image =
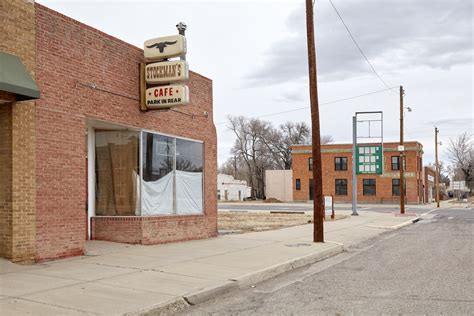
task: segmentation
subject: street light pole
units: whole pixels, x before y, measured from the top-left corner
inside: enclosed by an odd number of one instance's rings
[[[439,173],[438,154],[438,135],[439,131],[436,126],[435,129],[435,151],[436,167],[435,182],[436,194],[437,208],[441,207],[440,206],[439,193]]]
[[[400,86],[400,156],[399,160],[400,178],[400,214],[405,214],[405,194],[404,171],[404,136],[403,132],[404,128],[404,115],[403,111],[404,109],[403,102],[404,90],[402,86]]]
[[[313,199],[313,242],[324,242],[324,234],[323,227],[324,211],[322,189],[322,166],[321,159],[320,136],[319,108],[317,86],[316,60],[314,28],[313,13],[313,0],[306,0],[306,16],[308,55],[309,75],[310,100],[311,108],[312,142],[313,172],[313,188],[314,192]]]

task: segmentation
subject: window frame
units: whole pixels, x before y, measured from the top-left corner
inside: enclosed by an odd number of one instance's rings
[[[375,196],[377,195],[376,184],[376,179],[372,178],[368,179],[363,179],[363,196]],[[372,192],[368,192],[369,187],[373,187],[373,194]]]
[[[300,191],[301,189],[301,180],[300,178],[296,178],[295,181],[295,190]]]
[[[335,195],[338,196],[347,196],[348,194],[348,190],[347,179],[335,179]],[[346,192],[342,194],[340,194],[340,191],[341,187],[346,189],[342,192]],[[341,183],[344,183],[342,186]],[[338,184],[339,182],[339,186]],[[339,187],[339,191],[338,189]]]
[[[341,156],[343,157],[334,157],[334,170],[337,171],[347,171],[348,165],[348,160],[346,156]],[[337,161],[340,160],[340,162]]]
[[[401,183],[399,178],[397,179],[392,179],[392,196],[400,196],[401,191],[400,189],[400,185]],[[395,189],[396,188],[398,188],[398,195],[397,193]],[[395,184],[395,181],[398,181],[398,184]]]
[[[393,178],[392,181],[392,196],[397,196],[399,197],[400,195],[400,191],[401,193],[400,187],[401,183],[399,178]],[[394,194],[394,187],[398,186],[398,195]],[[404,192],[406,196],[406,180],[405,178],[404,185]],[[398,185],[394,185],[394,180],[397,180],[398,181]]]
[[[391,170],[398,171],[396,170],[400,170],[400,157],[399,155],[397,156],[391,156]],[[394,164],[394,159],[395,157],[397,161]],[[396,165],[396,168],[394,168],[394,165]]]
[[[314,158],[310,157],[308,159],[308,170],[311,171],[313,170],[313,159]]]
[[[206,161],[205,142],[201,140],[178,136],[170,134],[158,132],[146,129],[139,129],[140,139],[139,137],[140,144],[139,149],[140,177],[139,191],[140,193],[140,215],[137,216],[143,217],[142,212],[142,194],[143,188],[142,184],[144,180],[143,179],[143,139],[145,133],[149,133],[173,138],[174,148],[174,165],[172,173],[176,171],[176,139],[179,139],[198,143],[202,144],[202,181],[201,185],[202,193],[202,211],[199,213],[178,213],[177,210],[175,193],[173,199],[173,209],[171,213],[167,214],[145,215],[146,217],[163,216],[201,216],[205,214],[205,180],[206,166],[205,168]]]

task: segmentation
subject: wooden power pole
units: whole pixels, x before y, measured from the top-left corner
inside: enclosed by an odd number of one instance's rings
[[[436,165],[435,184],[436,196],[437,208],[441,207],[440,206],[439,191],[439,173],[438,154],[438,135],[439,131],[436,126],[435,129],[435,155]]]
[[[312,139],[313,174],[313,188],[314,192],[313,199],[313,222],[314,226],[313,233],[313,242],[324,242],[323,220],[325,215],[324,211],[322,189],[322,167],[320,141],[320,131],[319,110],[317,86],[316,60],[314,28],[313,13],[313,0],[306,0],[306,11],[307,33],[308,56],[309,74],[310,99],[311,111]]]
[[[405,154],[404,149],[404,112],[403,114],[404,108],[403,101],[404,91],[402,86],[400,86],[400,156],[399,160],[400,178],[400,214],[405,214],[405,199],[404,166],[404,158]]]

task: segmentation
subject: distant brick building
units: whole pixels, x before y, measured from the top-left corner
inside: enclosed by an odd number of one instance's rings
[[[436,200],[435,179],[436,173],[434,169],[433,171],[433,168],[427,166],[425,167],[424,168],[424,202],[426,203],[430,203]]]
[[[400,187],[399,173],[400,161],[397,149],[398,143],[383,143],[383,174],[357,174],[357,181],[358,203],[395,203],[399,201]],[[322,157],[323,195],[334,195],[335,202],[351,202],[352,198],[352,144],[330,144],[321,146]],[[311,145],[298,145],[292,147],[293,195],[294,201],[307,201],[313,199],[312,158]],[[406,162],[405,166],[406,190],[406,203],[417,204],[423,202],[423,183],[422,160],[423,149],[421,144],[417,142],[405,142],[405,150]]]
[[[24,0],[8,0],[1,5],[2,17],[0,51],[21,60],[42,94],[39,98],[23,89],[13,91],[0,83],[0,256],[16,262],[31,262],[83,254],[87,238],[131,243],[152,244],[217,236],[216,165],[216,133],[213,121],[212,80],[191,71],[188,84],[192,103],[178,111],[140,112],[139,91],[139,65],[144,59],[142,50],[38,4]]]

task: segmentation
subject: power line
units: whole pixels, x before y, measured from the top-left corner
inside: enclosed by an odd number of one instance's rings
[[[384,86],[391,90],[391,89],[378,73],[375,69],[371,62],[370,62],[368,58],[359,45],[345,22],[337,9],[332,1],[333,0],[328,0],[339,18],[344,26],[350,37],[357,48],[366,61],[369,66],[378,79],[382,82]]]
[[[326,105],[345,101],[362,97],[387,91],[393,89],[394,87],[391,88],[389,87],[386,89],[384,89],[370,92],[345,98],[330,101],[322,103],[319,104],[321,105]],[[309,109],[309,105],[304,107],[296,108],[289,110],[277,112],[270,113],[252,117],[253,118],[259,118],[273,116],[288,113],[302,110]],[[216,123],[215,125],[220,125],[228,123],[226,122],[228,121]]]

